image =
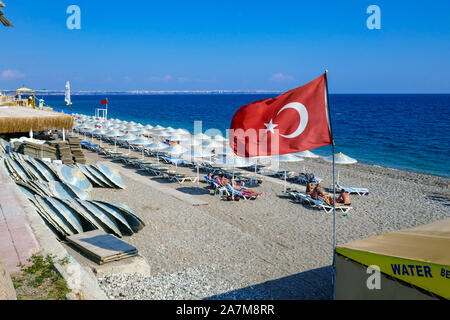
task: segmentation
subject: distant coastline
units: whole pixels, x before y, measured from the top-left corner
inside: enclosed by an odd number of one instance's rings
[[[119,91],[103,91],[72,91],[70,95],[106,95],[104,94],[113,95],[181,95],[204,94],[209,94],[213,95],[220,94],[279,94],[284,91],[258,90],[141,90]],[[42,95],[63,95],[66,93],[62,90],[34,90],[35,94]],[[15,94],[15,90],[0,90],[0,92],[7,94]]]
[[[94,91],[71,91],[71,95],[86,96],[118,95],[221,95],[244,94],[281,94],[286,91],[284,90],[275,91],[277,90],[139,90],[119,91],[98,90]],[[331,95],[449,95],[450,93],[331,93]],[[64,90],[51,90],[39,89],[34,91],[36,95],[60,96],[65,94]],[[14,95],[16,90],[8,90],[0,89],[0,93],[10,95]]]

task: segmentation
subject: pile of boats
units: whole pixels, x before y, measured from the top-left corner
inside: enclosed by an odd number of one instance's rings
[[[0,164],[17,184],[19,188],[27,197],[48,226],[61,238],[88,231],[99,229],[117,236],[131,235],[142,229],[145,225],[132,209],[123,204],[116,202],[95,201],[90,199],[89,193],[93,186],[109,188],[126,188],[118,172],[103,164],[89,165],[78,164],[71,166],[58,164],[10,151],[6,141],[0,139]]]

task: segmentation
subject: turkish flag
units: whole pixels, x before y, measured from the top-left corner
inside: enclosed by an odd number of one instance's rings
[[[101,99],[101,104],[107,104],[108,100],[107,102],[107,99],[103,99],[102,101]]]
[[[303,86],[293,89],[276,97],[253,102],[240,108],[233,117],[230,128],[230,145],[236,154],[243,157],[264,156],[287,154],[313,149],[322,146],[332,144],[332,140],[327,105],[326,73]]]

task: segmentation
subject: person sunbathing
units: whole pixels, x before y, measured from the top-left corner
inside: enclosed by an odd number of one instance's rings
[[[235,190],[244,192],[248,193],[253,196],[260,196],[263,194],[254,190],[245,188],[242,186],[238,185],[234,179],[232,179],[232,185]]]
[[[312,180],[309,174],[306,174],[307,183],[306,186],[306,194],[311,195],[312,195],[313,191],[312,184]]]
[[[318,183],[311,193],[311,197],[316,200],[319,200],[319,198],[323,198],[323,197],[327,196],[327,193],[323,192],[321,183]]]
[[[336,200],[336,205],[351,205],[350,196],[345,190],[341,190],[341,192],[339,196]]]
[[[323,192],[321,183],[318,183],[314,189],[312,193],[311,197],[316,200],[322,199],[325,203],[331,206],[333,206],[334,202],[333,195]],[[350,199],[349,194],[344,191],[342,191],[340,195],[336,201],[335,206],[339,206],[350,205]]]

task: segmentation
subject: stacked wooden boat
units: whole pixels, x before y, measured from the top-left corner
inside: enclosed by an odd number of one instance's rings
[[[16,182],[20,190],[25,194],[49,227],[61,238],[93,230],[101,230],[119,237],[132,234],[142,229],[145,225],[132,209],[125,205],[117,202],[107,202],[90,200],[89,193],[93,186],[113,188],[126,188],[118,172],[104,165],[99,164],[86,166],[81,164],[70,166],[60,165],[14,152],[8,153],[0,153],[0,167],[4,168]],[[6,144],[0,141],[0,148],[5,149]]]

